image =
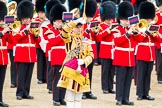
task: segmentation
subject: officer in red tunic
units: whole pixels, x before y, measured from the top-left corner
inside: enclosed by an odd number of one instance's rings
[[[134,46],[135,48],[136,42],[135,40],[138,39],[143,38],[143,36],[137,35],[136,36],[132,35],[132,32],[138,31],[134,29],[129,27],[128,17],[131,17],[133,14],[133,7],[131,3],[129,2],[123,2],[118,5],[118,14],[117,19],[120,25],[117,28],[117,33],[114,33],[114,41],[115,45],[113,65],[115,65],[116,71],[116,101],[117,99],[116,105],[134,105],[134,103],[129,100],[130,90],[132,78],[133,73],[133,69],[135,65]]]
[[[5,78],[6,71],[8,62],[7,42],[6,43],[7,39],[7,35],[6,32],[10,30],[9,29],[8,27],[4,28],[3,28],[0,26],[0,107],[8,107],[9,105],[3,102],[2,91],[3,93],[3,86]],[[1,1],[0,2],[0,8],[1,6],[0,11],[0,25],[2,25],[4,24],[4,16],[7,15],[7,8],[5,3]]]
[[[18,65],[18,82],[16,94],[18,100],[25,99],[33,99],[34,97],[29,95],[30,93],[30,87],[31,81],[34,65],[35,62],[37,61],[36,56],[35,38],[36,38],[32,32],[31,34],[31,31],[29,27],[30,22],[33,16],[33,13],[34,7],[32,3],[32,2],[25,0],[20,2],[17,8],[17,16],[18,20],[20,20],[22,24],[20,28],[20,32],[19,33],[15,35],[18,41],[16,45],[15,51],[15,55],[14,60]]]
[[[153,42],[160,42],[161,40],[159,36],[155,36],[147,30],[144,35],[145,35],[145,38],[139,43],[138,44],[136,59],[137,59],[137,70],[138,74],[137,79],[137,90],[136,95],[138,96],[137,100],[143,100],[141,99],[152,100],[156,99],[150,96],[149,95],[150,86],[151,78],[151,73],[153,69],[153,66],[155,58],[155,43]],[[145,19],[148,23],[148,24],[152,23],[153,20],[155,16],[155,7],[153,3],[145,1],[147,2],[140,3],[142,4],[139,7],[139,15],[140,19]]]
[[[110,31],[114,18],[115,20],[116,11],[116,7],[115,3],[108,1],[103,3],[100,8],[100,15],[103,22],[99,25],[101,28],[102,29],[98,31],[97,37],[101,43],[100,44],[100,52],[99,56],[101,59],[101,79],[102,89],[104,94],[111,93],[115,93],[115,91],[113,89],[113,80],[115,71],[115,67],[112,65],[113,57],[112,50],[113,52],[114,45],[113,38],[114,40],[113,32]]]
[[[37,74],[38,84],[41,84],[46,82],[46,59],[45,54],[40,47],[39,43],[40,41],[40,36],[36,41],[37,55]],[[45,19],[46,21],[46,18],[44,10],[44,6],[46,2],[46,0],[37,0],[36,3],[36,11],[38,15],[38,17],[33,20],[40,22],[40,25]]]
[[[51,28],[49,28],[49,32],[50,31],[47,35],[52,38],[49,38],[48,40],[51,47],[50,51],[49,51],[51,59],[51,63],[53,70],[53,79],[52,83],[53,103],[54,106],[66,105],[66,102],[64,101],[66,89],[62,88],[58,88],[57,85],[57,84],[59,80],[61,75],[60,70],[61,68],[66,55],[65,48],[65,44],[61,36],[61,31],[63,23],[62,18],[63,11],[64,12],[66,12],[66,8],[63,5],[59,4],[55,4],[50,11],[49,18],[50,18]],[[51,36],[52,35],[54,36]]]

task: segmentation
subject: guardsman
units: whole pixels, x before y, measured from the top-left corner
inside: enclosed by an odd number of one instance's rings
[[[53,78],[52,85],[53,101],[53,105],[55,106],[66,105],[66,102],[64,101],[66,89],[65,88],[61,88],[57,87],[57,84],[59,80],[61,75],[60,70],[61,68],[66,55],[65,49],[65,45],[64,41],[61,36],[61,32],[63,24],[62,18],[63,12],[66,12],[66,8],[61,4],[56,4],[58,5],[54,5],[51,10],[49,16],[50,14],[50,21],[51,25],[49,25],[50,27],[46,33],[47,33],[48,37],[52,37],[48,39],[49,43],[51,47],[50,51],[49,51],[51,59],[51,65],[53,70],[52,72]]]
[[[152,73],[155,57],[155,42],[160,42],[161,40],[159,36],[160,35],[155,35],[155,34],[151,32],[147,29],[145,32],[145,37],[142,41],[138,43],[137,54],[136,53],[137,67],[137,90],[136,95],[138,96],[137,99],[138,100],[142,100],[144,99],[149,100],[153,100],[156,99],[150,96],[149,95],[150,88],[151,76],[151,71]],[[153,3],[149,2],[145,1],[147,2],[142,2],[139,7],[139,15],[140,19],[141,19],[145,20],[148,24],[149,25],[153,23],[154,22],[155,14],[155,7]],[[147,28],[147,24],[145,24],[146,26]]]
[[[9,35],[5,32],[9,31],[9,27],[5,27],[5,29],[3,26],[4,22],[4,18],[6,14],[7,16],[7,8],[5,3],[1,1],[0,2],[0,8],[1,6],[0,13],[0,26],[1,24],[0,29],[0,107],[8,107],[9,105],[4,102],[3,101],[3,95],[2,97],[3,88],[5,77],[7,67],[8,61],[7,42],[7,35]]]
[[[101,22],[99,26],[101,27],[97,35],[97,37],[100,42],[100,52],[99,56],[101,60],[101,86],[104,94],[113,93],[114,95],[115,91],[113,89],[113,80],[115,72],[115,68],[112,64],[113,59],[113,55],[112,53],[114,46],[114,38],[113,33],[108,29],[112,29],[112,31],[113,31],[112,24],[113,24],[113,20],[115,19],[116,15],[116,6],[114,2],[113,2],[107,1],[109,2],[103,2],[105,3],[101,4],[100,11],[101,20],[104,22]]]
[[[18,40],[15,48],[14,55],[15,53],[14,60],[18,65],[17,72],[18,70],[17,88],[16,94],[17,100],[26,99],[32,99],[35,97],[31,96],[30,95],[30,87],[31,81],[34,65],[34,64],[37,60],[36,56],[36,52],[35,39],[38,37],[35,37],[35,36],[31,30],[30,27],[31,20],[33,16],[34,6],[31,1],[30,1],[25,0],[20,2],[17,8],[17,15],[18,21],[19,19],[21,23],[20,27],[20,31],[15,36],[17,39]]]
[[[37,55],[37,74],[38,84],[41,84],[46,82],[46,68],[47,70],[46,65],[46,59],[45,54],[40,47],[39,42],[40,44],[40,37],[38,37],[36,41]],[[44,20],[46,20],[45,12],[44,10],[44,6],[47,0],[36,0],[36,2],[35,9],[38,15],[38,17],[32,20],[37,21],[41,24]]]
[[[157,74],[157,80],[159,84],[162,84],[162,54],[161,52],[162,48],[161,50],[162,44],[162,43],[156,42],[156,60]],[[156,18],[155,19],[157,20],[156,24],[159,25],[160,25],[159,33],[162,33],[162,0],[158,0],[160,1],[157,3],[157,5],[159,8],[159,10],[156,14]]]
[[[131,28],[128,20],[128,16],[129,17],[133,16],[133,7],[131,3],[126,1],[125,2],[121,2],[118,6],[117,16],[117,20],[119,24],[119,26],[115,29],[117,29],[115,34],[114,32],[114,41],[115,45],[114,52],[114,56],[113,65],[115,65],[116,75],[116,101],[117,99],[116,105],[134,105],[134,102],[131,102],[129,99],[131,83],[132,79],[133,71],[135,64],[134,48],[136,44],[136,40],[139,40],[144,38],[144,36],[132,34],[134,32],[138,32],[133,25]]]
[[[10,72],[11,82],[11,86],[9,87],[14,88],[15,88],[17,84],[17,66],[15,62],[14,63],[13,49],[15,45],[17,42],[15,38],[12,34],[10,34],[8,40],[8,45],[7,45],[10,61],[11,65],[10,68]],[[7,4],[8,8],[12,6],[15,6],[15,8],[11,9],[8,13],[8,15],[11,15],[16,16],[16,12],[15,14],[16,10],[17,3],[15,2],[10,2]],[[14,18],[15,20],[17,19],[15,18]]]
[[[86,23],[85,25],[84,23],[83,30],[84,28],[84,32],[83,36],[87,38],[91,41],[91,45],[93,50],[94,55],[94,59],[97,58],[96,41],[95,43],[96,39],[96,35],[94,31],[89,27],[96,12],[97,8],[97,2],[94,0],[87,0],[85,9]],[[82,99],[97,99],[97,95],[96,97],[92,92],[92,90],[89,92],[87,92],[83,93]],[[90,89],[92,85],[93,67],[93,64],[94,60],[88,67],[89,76],[90,82]],[[84,9],[83,5],[84,7],[84,3],[81,7],[80,5],[80,7],[81,12],[82,14]],[[81,15],[85,16],[83,14],[80,15],[83,16]]]
[[[40,41],[41,39],[40,43],[41,49],[44,51],[46,59],[47,65],[47,72],[46,70],[47,76],[47,85],[48,93],[52,93],[52,79],[53,81],[52,75],[52,71],[51,62],[48,56],[48,52],[50,49],[50,45],[48,43],[48,39],[49,39],[46,35],[45,37],[45,32],[50,28],[49,25],[51,25],[49,20],[49,16],[51,8],[55,5],[57,4],[61,4],[59,0],[50,0],[48,1],[47,1],[44,8],[45,8],[45,12],[47,19],[48,20],[43,21],[40,27],[40,39],[41,37]]]

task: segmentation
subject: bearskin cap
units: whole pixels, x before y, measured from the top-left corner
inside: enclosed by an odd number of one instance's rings
[[[158,7],[162,5],[162,0],[156,0],[156,4]]]
[[[54,22],[52,21],[58,20],[62,20],[62,16],[63,12],[66,12],[67,11],[65,7],[61,4],[58,4],[54,5],[51,9],[49,16],[49,19],[52,24]]]
[[[33,16],[34,6],[32,2],[28,0],[24,0],[22,1],[18,4],[17,11],[17,16],[18,20],[20,20],[24,18],[31,18],[31,20]]]
[[[138,14],[138,10],[141,3],[146,1],[148,0],[136,0],[135,4],[134,5],[134,14],[137,15]]]
[[[4,20],[4,18],[7,14],[7,8],[5,3],[1,1],[0,2],[0,8],[1,6],[0,13],[0,20]]]
[[[66,0],[60,0],[61,3],[64,4]]]
[[[97,4],[96,0],[86,0],[86,2],[85,13],[87,17],[93,17],[95,15],[97,8]],[[82,2],[80,8],[80,16],[83,16],[84,4],[84,2]]]
[[[45,2],[46,4],[47,0],[36,0],[36,12],[41,12],[39,11],[44,12],[45,12],[44,10]]]
[[[10,1],[14,1],[18,4],[17,5],[23,0],[12,0]]]
[[[121,2],[118,6],[118,14],[117,12],[118,16],[117,15],[119,21],[119,19],[128,19],[128,17],[133,16],[133,7],[131,3],[127,1],[123,1],[125,2]]]
[[[116,0],[101,0],[102,4],[103,3],[107,1],[111,1],[115,3],[116,3]]]
[[[62,3],[58,0],[48,0],[45,5],[45,9],[46,17],[49,18],[50,11],[53,6],[57,4],[61,4]]]
[[[116,15],[116,6],[114,2],[108,1],[106,2],[105,2],[101,5],[100,10],[100,15],[102,20],[110,19],[114,19]]]
[[[97,3],[101,3],[102,0],[96,0]]]
[[[83,1],[85,0],[68,0],[68,3],[69,11],[73,10],[75,8],[80,8],[80,6],[82,2]]]
[[[141,3],[139,7],[139,15],[140,19],[154,19],[155,15],[155,10],[156,12],[154,4],[150,2],[146,2],[148,1]]]

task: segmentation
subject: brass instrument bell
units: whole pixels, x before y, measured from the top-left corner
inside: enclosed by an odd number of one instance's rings
[[[137,24],[137,28],[140,32],[144,32],[148,29],[149,25],[148,21],[144,19],[141,19]]]
[[[8,15],[11,16],[15,16],[16,18],[16,13],[17,3],[14,1],[10,2],[7,4]]]
[[[10,27],[12,31],[12,32],[17,33],[20,31],[21,26],[21,22],[19,21],[13,21],[15,22],[11,24]]]

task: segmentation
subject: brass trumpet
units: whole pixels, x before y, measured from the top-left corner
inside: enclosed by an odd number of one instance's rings
[[[9,27],[10,27],[12,32],[17,33],[20,31],[21,26],[21,22],[19,21],[14,21],[14,23],[10,24]]]
[[[143,32],[144,32],[148,29],[149,25],[148,21],[144,19],[142,19],[137,23],[137,27],[138,31]]]
[[[147,20],[143,19],[142,18],[139,22],[138,24],[137,22],[137,27],[138,31],[145,33],[147,30],[149,35],[150,34],[153,35],[154,38],[157,34],[158,36],[158,31],[150,31],[149,28],[149,24]]]
[[[32,28],[31,27],[30,32],[36,36],[34,37],[38,37],[40,33],[40,28]]]
[[[99,25],[92,28],[92,29],[95,34],[96,34],[100,31],[98,30],[102,30],[101,26]]]

